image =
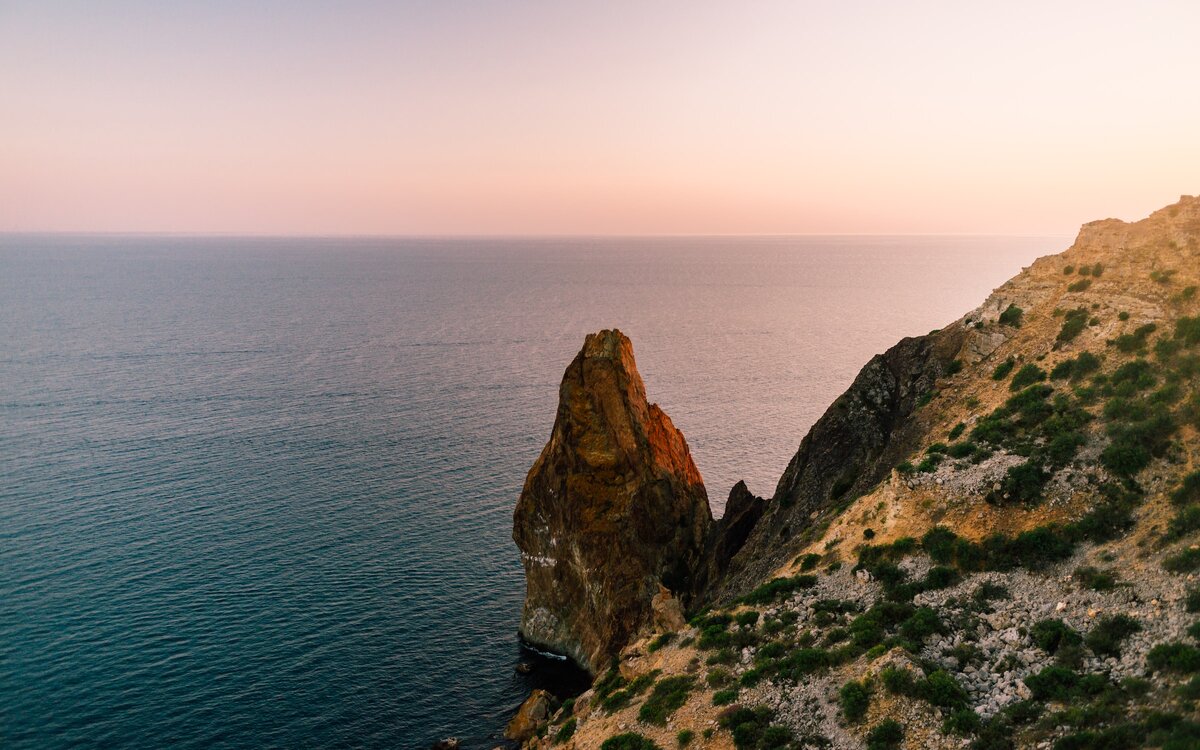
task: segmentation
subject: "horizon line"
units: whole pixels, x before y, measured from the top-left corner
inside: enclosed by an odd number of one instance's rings
[[[686,233],[443,233],[264,233],[225,231],[86,230],[0,230],[0,237],[33,236],[154,237],[215,238],[242,239],[414,239],[431,240],[486,239],[511,239],[534,240],[538,239],[715,238],[846,237],[1071,237],[1075,234],[1066,232],[772,232]]]

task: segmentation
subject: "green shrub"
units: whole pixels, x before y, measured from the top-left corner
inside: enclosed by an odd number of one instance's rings
[[[693,741],[696,735],[694,731],[689,729],[683,729],[678,732],[676,736],[677,744],[680,747],[685,747]]]
[[[1075,272],[1075,265],[1068,265],[1064,267],[1063,272],[1064,275],[1069,275]]]
[[[820,561],[822,557],[818,554],[810,553],[804,555],[798,559],[801,571],[810,571],[814,569]]]
[[[1054,654],[1062,647],[1081,643],[1083,639],[1080,634],[1058,619],[1045,619],[1036,623],[1031,630],[1031,636],[1034,643],[1040,648],[1048,653]]]
[[[1002,380],[1008,376],[1010,372],[1014,369],[1016,362],[1015,358],[1010,356],[1002,362],[993,370],[992,379],[997,381]]]
[[[1101,618],[1085,638],[1086,645],[1098,656],[1108,656],[1119,657],[1121,644],[1127,637],[1143,629],[1140,623],[1135,619],[1123,614],[1119,614],[1114,616]]]
[[[999,324],[1015,327],[1020,327],[1022,320],[1023,310],[1014,304],[1010,304],[999,316]]]
[[[886,667],[879,674],[885,688],[891,693],[901,695],[914,695],[916,682],[911,671],[897,667]]]
[[[1179,505],[1185,505],[1194,502],[1200,502],[1200,471],[1196,471],[1188,474],[1183,479],[1180,487],[1172,493],[1171,498],[1172,503]]]
[[[918,646],[923,640],[931,635],[944,632],[945,628],[935,611],[928,607],[919,607],[900,625],[899,633],[902,637]]]
[[[1073,574],[1073,578],[1082,585],[1092,590],[1101,591],[1111,590],[1116,584],[1116,578],[1111,572],[1103,571],[1091,566],[1085,566],[1076,569]]]
[[[1200,568],[1200,549],[1186,549],[1174,555],[1165,558],[1162,565],[1165,570],[1175,573],[1185,573],[1195,571]]]
[[[850,681],[844,684],[839,692],[840,701],[843,714],[848,721],[857,722],[865,715],[870,703],[870,691],[865,682]]]
[[[1079,676],[1071,670],[1058,666],[1048,666],[1036,674],[1029,675],[1024,680],[1031,692],[1034,700],[1044,701],[1048,700],[1067,701],[1079,681]]]
[[[1200,504],[1193,504],[1180,509],[1169,523],[1166,537],[1170,540],[1176,539],[1190,534],[1200,529]]]
[[[1017,391],[1027,386],[1037,382],[1045,380],[1047,376],[1046,371],[1034,364],[1030,363],[1025,365],[1014,375],[1010,385],[1010,390]]]
[[[1084,278],[1071,284],[1067,287],[1067,291],[1075,293],[1078,292],[1083,292],[1089,289],[1092,284],[1092,280]]]
[[[776,578],[758,587],[742,598],[742,602],[748,604],[768,604],[789,596],[796,591],[813,587],[818,582],[815,575],[798,575],[786,578]]]
[[[954,441],[958,439],[964,431],[966,427],[965,423],[959,422],[952,428],[948,434],[949,440]]]
[[[1104,266],[1098,262],[1093,265],[1091,272],[1093,277],[1099,278],[1102,274],[1104,270]]]
[[[639,711],[638,717],[640,721],[664,726],[671,714],[686,702],[695,682],[691,676],[678,676],[665,678],[656,683],[652,692],[646,699]]]
[[[921,540],[921,545],[934,562],[942,564],[949,563],[953,558],[953,548],[957,535],[945,527],[936,526],[927,531]]]
[[[982,721],[977,713],[968,708],[961,708],[952,712],[943,723],[943,733],[950,734],[956,734],[964,736],[974,734],[982,728]]]
[[[1200,343],[1200,316],[1194,317],[1182,317],[1176,321],[1174,335],[1176,339],[1180,339],[1185,346],[1194,346]]]
[[[718,706],[731,704],[737,699],[739,692],[738,688],[722,689],[713,693],[712,704]]]
[[[663,633],[657,637],[649,644],[648,649],[649,652],[653,653],[671,643],[675,637],[675,633]]]
[[[901,746],[904,739],[904,726],[894,719],[887,719],[871,729],[867,735],[867,750],[893,750]]]
[[[1044,487],[1050,477],[1049,473],[1036,461],[1031,460],[1009,467],[1003,479],[999,490],[993,490],[987,498],[992,502],[1016,502],[1032,504],[1041,500]]]
[[[1153,281],[1162,284],[1166,284],[1170,282],[1172,277],[1178,272],[1172,269],[1156,269],[1151,272],[1150,277]]]
[[[947,671],[937,669],[916,685],[917,695],[933,705],[944,708],[955,709],[965,707],[968,697],[966,690]]]
[[[752,610],[748,610],[738,614],[735,619],[735,621],[739,627],[746,628],[752,627],[758,622],[760,615],[759,611]]]
[[[576,729],[577,721],[574,716],[565,721],[554,736],[555,742],[560,743],[564,742],[572,737]]]
[[[1155,645],[1147,655],[1147,663],[1153,670],[1189,673],[1200,672],[1200,650],[1193,646],[1178,642]]]
[[[1056,338],[1057,342],[1066,343],[1072,341],[1086,328],[1089,317],[1088,311],[1081,307],[1066,313],[1064,322]]]
[[[595,684],[594,689],[595,693],[598,697],[603,698],[615,691],[625,686],[628,682],[620,674],[616,666],[612,666],[605,675]]]
[[[651,740],[639,734],[628,732],[613,736],[606,740],[601,745],[601,750],[660,750],[659,746]]]

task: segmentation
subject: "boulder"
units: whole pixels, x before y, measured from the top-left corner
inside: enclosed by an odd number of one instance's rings
[[[553,697],[545,690],[535,689],[521,705],[506,727],[504,734],[505,738],[518,742],[523,742],[534,736],[539,726],[549,718]]]

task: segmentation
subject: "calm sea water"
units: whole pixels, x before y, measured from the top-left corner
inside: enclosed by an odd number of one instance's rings
[[[731,484],[744,477],[755,492],[768,495],[807,428],[874,352],[955,319],[1034,258],[1069,245],[1067,238],[945,238],[913,237],[459,240],[379,240],[0,236],[0,745],[7,748],[304,747],[418,748],[455,733],[471,748],[489,748],[512,710],[535,684],[570,690],[570,676],[544,662],[528,677],[515,674],[523,577],[511,535],[511,512],[526,471],[551,430],[560,375],[590,330],[618,326],[631,336],[648,390],[686,434],[718,514]]]

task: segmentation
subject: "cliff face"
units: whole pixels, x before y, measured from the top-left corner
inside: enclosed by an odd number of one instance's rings
[[[521,551],[527,585],[520,634],[532,644],[568,655],[594,673],[604,669],[633,635],[653,620],[652,601],[663,585],[685,604],[699,587],[703,569],[704,547],[712,521],[705,488],[683,437],[663,411],[647,401],[629,339],[615,329],[587,336],[583,349],[567,369],[562,380],[558,410],[551,437],[528,474],[515,511],[513,537]]]
[[[913,424],[909,418],[950,367],[963,341],[963,327],[959,325],[925,336],[905,339],[881,355],[876,356],[862,369],[849,389],[832,405],[805,436],[778,483],[772,502],[765,507],[766,520],[755,524],[730,567],[722,588],[727,592],[740,593],[752,587],[796,553],[805,540],[798,533],[811,526],[815,517],[844,498],[871,486],[887,475],[912,442]]]

